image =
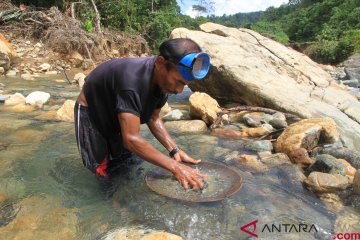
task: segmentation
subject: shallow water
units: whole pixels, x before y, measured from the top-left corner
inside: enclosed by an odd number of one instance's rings
[[[183,135],[173,135],[176,142],[194,158],[228,165],[240,169],[244,181],[242,188],[238,193],[222,201],[213,203],[188,203],[176,201],[156,194],[147,187],[144,179],[146,172],[154,168],[151,164],[144,162],[116,180],[111,197],[103,188],[89,171],[82,165],[76,145],[73,124],[64,122],[38,121],[33,118],[45,111],[39,110],[28,113],[13,113],[6,111],[4,106],[0,104],[0,161],[2,166],[0,170],[0,195],[7,199],[2,204],[0,214],[0,239],[101,239],[115,229],[136,227],[147,228],[170,232],[181,236],[185,239],[248,239],[252,236],[240,231],[240,227],[255,220],[259,220],[257,232],[262,239],[329,239],[334,231],[334,224],[338,215],[358,214],[351,208],[345,207],[338,211],[330,208],[303,187],[296,177],[295,167],[290,165],[272,168],[267,172],[255,174],[243,171],[242,165],[235,162],[224,162],[224,156],[230,152],[242,150],[243,141],[219,139],[207,133]],[[50,79],[42,78],[34,81],[0,78],[0,82],[5,85],[3,94],[20,92],[25,96],[33,91],[38,90],[49,92],[52,100],[49,107],[62,104],[67,99],[75,99],[78,93],[78,88],[67,83],[56,83]],[[265,223],[270,224],[316,224],[319,233],[279,233],[259,232]],[[169,103],[178,106],[186,105],[189,89],[184,94],[169,97]],[[146,126],[141,126],[141,134],[160,150],[166,152],[150,133]]]

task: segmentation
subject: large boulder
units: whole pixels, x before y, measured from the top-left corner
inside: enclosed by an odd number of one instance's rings
[[[277,140],[275,144],[275,151],[285,153],[289,155],[296,149],[303,148],[309,151],[316,147],[320,140],[320,143],[328,143],[328,144],[337,142],[339,139],[339,134],[336,128],[335,122],[329,118],[316,118],[314,119],[308,119],[302,120],[287,127]]]
[[[200,118],[207,124],[210,125],[214,123],[217,118],[217,113],[221,112],[221,109],[217,101],[209,96],[209,95],[205,93],[196,92],[191,95],[189,99],[190,105],[190,115]]]
[[[305,118],[329,117],[335,120],[342,135],[342,139],[346,146],[360,150],[360,125],[350,118],[337,107],[346,101],[354,102],[358,101],[345,87],[336,83],[329,73],[305,55],[261,35],[249,29],[242,29],[230,28],[211,23],[207,23],[200,26],[203,31],[193,31],[183,28],[174,29],[170,38],[186,37],[195,40],[211,57],[211,67],[209,76],[204,79],[190,84],[191,90],[204,92],[217,99],[228,100],[235,102],[244,102],[249,105],[266,107],[295,114]]]

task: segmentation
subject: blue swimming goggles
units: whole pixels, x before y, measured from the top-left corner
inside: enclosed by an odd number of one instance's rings
[[[210,66],[210,57],[207,53],[201,52],[197,53],[190,53],[184,56],[178,63],[178,69],[183,78],[189,81],[191,81],[204,78],[207,74],[209,72]]]

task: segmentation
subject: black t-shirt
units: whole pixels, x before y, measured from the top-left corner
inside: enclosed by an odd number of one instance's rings
[[[156,108],[160,108],[167,102],[167,94],[163,93],[159,90],[152,90],[150,87],[156,57],[148,57],[144,58],[116,58],[108,61],[100,65],[87,76],[83,88],[88,105],[90,119],[104,136],[110,138],[116,137],[120,132],[120,126],[117,117],[118,113],[125,112],[131,113],[139,117],[141,124],[148,122],[153,112]]]

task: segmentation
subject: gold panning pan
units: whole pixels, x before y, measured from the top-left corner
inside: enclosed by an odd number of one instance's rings
[[[207,188],[202,191],[198,191],[190,190],[186,191],[170,172],[164,169],[157,167],[147,173],[145,177],[145,180],[149,188],[160,195],[179,200],[191,202],[209,202],[220,201],[229,196],[234,194],[240,190],[243,181],[241,176],[234,170],[226,166],[209,162],[203,162],[199,164],[191,166],[197,169],[203,174],[207,176]]]

